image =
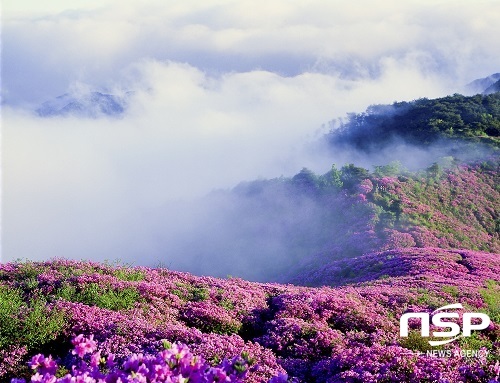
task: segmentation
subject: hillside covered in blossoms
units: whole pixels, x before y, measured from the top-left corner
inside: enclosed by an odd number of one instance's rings
[[[312,288],[289,285],[252,283],[239,279],[219,279],[160,269],[116,266],[93,263],[56,260],[50,262],[7,264],[1,265],[0,312],[0,373],[3,381],[8,377],[30,377],[36,368],[43,370],[35,381],[50,381],[52,375],[61,379],[69,373],[88,377],[86,382],[153,381],[153,372],[160,368],[160,359],[146,362],[140,354],[156,355],[167,352],[175,360],[188,354],[187,368],[193,366],[189,355],[199,355],[210,366],[219,366],[220,380],[206,376],[188,381],[212,381],[285,382],[285,373],[291,381],[316,382],[488,382],[498,378],[499,323],[500,265],[496,254],[466,250],[448,250],[436,248],[408,248],[368,254],[360,258],[344,261],[341,267],[359,271],[355,277],[339,276],[345,286]],[[462,302],[464,309],[488,313],[492,321],[488,329],[443,347],[453,353],[449,358],[430,357],[426,352],[430,347],[415,329],[408,338],[399,338],[398,319],[406,311],[429,311],[455,301]],[[192,354],[164,348],[164,340],[187,346]],[[469,357],[460,350],[481,349],[478,357]],[[76,361],[78,355],[88,359],[86,352],[98,352],[83,364]],[[47,358],[36,357],[27,368],[26,363],[34,354],[44,354]],[[83,344],[82,336],[93,337],[91,345]],[[332,277],[339,274],[339,268],[332,264]],[[70,353],[76,344],[82,351]],[[123,365],[118,372],[109,366]],[[113,365],[104,361],[112,355]],[[184,369],[185,377],[194,372]]]

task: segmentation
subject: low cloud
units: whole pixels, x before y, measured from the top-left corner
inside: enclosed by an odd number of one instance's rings
[[[54,256],[102,258],[119,256],[128,259],[139,258],[156,246],[150,234],[154,222],[145,221],[145,212],[175,200],[185,200],[203,195],[217,188],[231,188],[241,181],[264,177],[291,176],[305,166],[319,172],[325,172],[335,160],[332,155],[318,150],[313,144],[329,127],[324,123],[333,117],[353,109],[362,110],[376,89],[388,89],[388,95],[379,94],[377,101],[390,102],[397,83],[412,69],[387,65],[388,71],[378,79],[365,82],[350,81],[319,73],[306,73],[293,77],[285,77],[266,71],[225,74],[216,78],[186,64],[147,60],[133,65],[124,75],[125,88],[136,90],[129,100],[129,108],[123,118],[86,119],[71,117],[40,118],[31,113],[7,107],[3,111],[4,171],[3,255],[7,261],[18,257],[45,258]],[[425,93],[440,92],[434,80],[413,72],[411,77],[416,85],[408,88],[406,97],[412,98]]]

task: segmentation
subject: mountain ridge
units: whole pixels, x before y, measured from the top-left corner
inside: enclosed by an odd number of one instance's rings
[[[113,117],[119,117],[123,115],[127,107],[127,99],[123,97],[96,91],[93,91],[86,94],[78,95],[66,93],[42,104],[35,112],[39,117],[72,116],[83,118],[96,118],[104,116]]]
[[[493,85],[496,82],[500,80],[500,73],[495,73],[485,77],[474,80],[466,85],[465,89],[472,94],[482,93],[483,94],[487,94],[487,89]]]

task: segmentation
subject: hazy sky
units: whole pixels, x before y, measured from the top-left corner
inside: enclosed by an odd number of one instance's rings
[[[497,47],[500,34],[500,1],[408,1],[318,0],[214,1],[182,0],[176,1],[54,0],[48,1],[2,0],[2,114],[3,192],[2,237],[3,261],[27,257],[35,259],[54,257],[130,259],[149,252],[162,257],[150,235],[151,223],[145,213],[171,200],[201,195],[215,188],[229,188],[243,180],[294,174],[305,166],[324,173],[333,159],[309,151],[306,144],[325,132],[324,124],[349,112],[362,112],[368,105],[455,93],[471,80],[500,71],[500,53]],[[42,103],[68,92],[77,96],[94,89],[120,95],[133,90],[129,108],[122,119],[40,118],[32,112]]]

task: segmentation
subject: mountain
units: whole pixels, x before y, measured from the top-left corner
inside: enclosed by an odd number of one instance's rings
[[[338,167],[334,165],[325,173],[317,174],[305,168],[292,177],[242,182],[233,189],[214,192],[198,201],[155,209],[150,219],[156,223],[154,235],[171,268],[221,277],[231,275],[255,281],[293,283],[311,286],[336,284],[334,277],[328,275],[326,266],[335,261],[361,256],[365,253],[404,247],[438,247],[446,249],[458,248],[500,253],[500,246],[498,213],[500,209],[499,140],[496,132],[500,124],[500,94],[467,97],[459,95],[432,100],[427,99],[393,105],[370,107],[367,112],[352,116],[338,129],[331,132],[326,138],[332,152],[345,151],[366,157],[383,152],[395,152],[396,161],[367,168],[350,163]],[[395,136],[404,144],[404,151],[392,151]],[[426,163],[423,167],[407,169],[403,161]],[[393,130],[385,139],[384,133]]]
[[[89,92],[91,93],[76,96],[68,94],[62,95],[53,100],[45,102],[35,112],[42,117],[65,116],[72,116],[88,118],[95,118],[103,116],[119,117],[124,114],[128,101],[124,98],[109,94],[98,92]]]
[[[364,253],[391,249],[439,247],[445,249],[463,249],[480,250],[500,254],[499,220],[500,204],[500,160],[497,159],[477,165],[449,164],[448,168],[436,164],[421,172],[414,173],[408,172],[395,175],[394,166],[379,167],[373,175],[367,175],[357,181],[353,189],[352,204],[344,213],[349,218],[342,220],[345,226],[337,226],[337,230],[331,232],[329,250],[308,255],[288,273],[288,281],[296,284],[313,286],[342,284],[344,279],[331,271],[336,269],[338,263],[348,258],[360,256]],[[356,275],[360,269],[356,268],[345,273]],[[363,215],[352,214],[357,211],[364,211]]]
[[[391,105],[372,105],[364,113],[354,114],[349,114],[346,119],[332,123],[333,128],[326,138],[334,150],[341,148],[350,148],[367,152],[379,151],[394,142],[401,141],[405,143],[421,147],[427,147],[433,143],[444,142],[451,144],[447,155],[467,154],[463,150],[477,150],[477,145],[466,145],[480,143],[498,149],[500,141],[500,92],[485,95],[465,96],[457,94],[450,96],[434,99],[420,99],[409,102],[396,102]]]
[[[323,267],[336,260],[358,257],[365,253],[404,247],[420,247],[462,248],[500,253],[500,239],[498,235],[498,213],[500,209],[500,161],[498,156],[465,165],[449,157],[418,171],[408,171],[399,163],[377,166],[372,171],[350,164],[338,168],[334,166],[325,174],[317,174],[304,168],[295,176],[241,183],[233,189],[215,192],[199,200],[182,206],[178,204],[173,208],[155,209],[157,226],[154,237],[159,238],[157,245],[168,255],[172,268],[222,277],[231,275],[257,281],[275,281],[313,286],[336,284],[335,277],[323,273]]]
[[[489,94],[487,90],[490,87],[496,82],[500,80],[500,73],[496,73],[484,78],[477,79],[466,85],[466,90],[471,94],[476,94],[480,93]]]
[[[487,88],[485,90],[483,93],[486,94],[491,94],[496,92],[500,92],[500,80],[491,85]]]

